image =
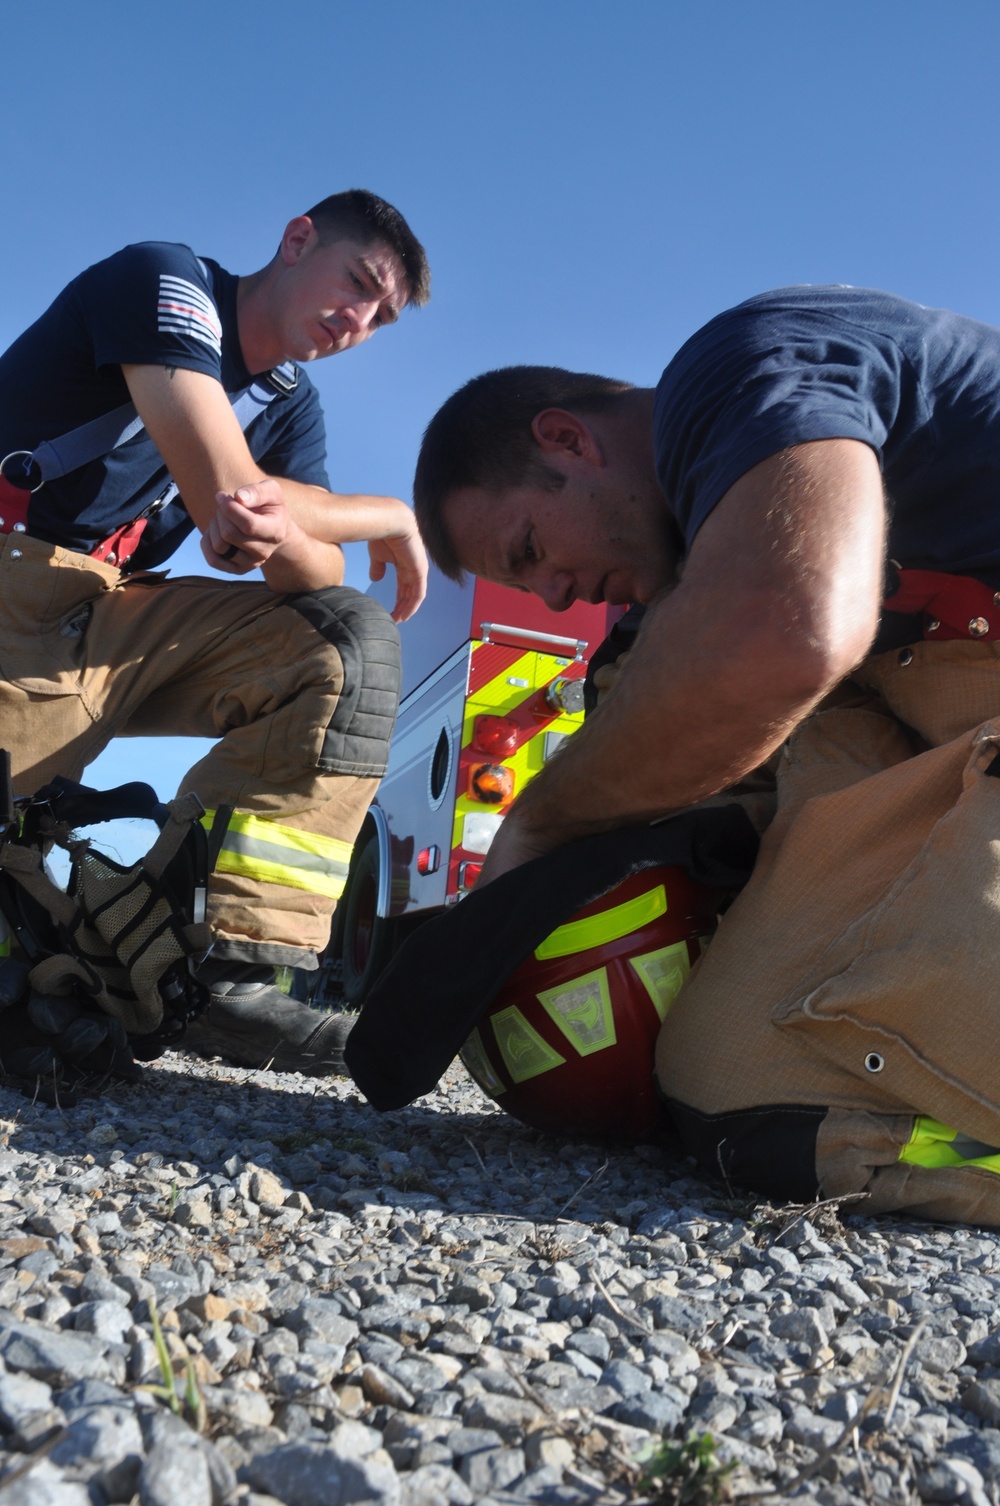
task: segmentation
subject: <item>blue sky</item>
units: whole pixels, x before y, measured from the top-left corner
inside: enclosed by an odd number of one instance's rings
[[[337,188],[366,185],[398,204],[426,245],[435,275],[432,303],[360,349],[312,368],[326,408],[334,488],[408,495],[421,428],[450,391],[474,372],[518,360],[566,364],[652,384],[676,347],[711,315],[752,293],[785,283],[838,281],[878,286],[1000,324],[1000,7],[990,0],[624,0],[384,1],[376,7],[300,0],[292,6],[222,0],[36,2],[4,14],[4,233],[0,241],[0,346],[7,344],[82,267],[135,239],[183,240],[241,273],[267,262],[288,219]],[[201,744],[122,740],[90,770],[97,785],[143,776],[167,796]],[[174,560],[179,574],[203,568],[193,545]],[[352,550],[348,580],[364,584],[365,555]]]

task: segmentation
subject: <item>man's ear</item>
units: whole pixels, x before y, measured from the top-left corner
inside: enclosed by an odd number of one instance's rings
[[[288,266],[298,261],[306,248],[317,235],[311,219],[307,216],[298,216],[290,221],[286,227],[281,240],[280,251],[281,258]]]
[[[532,433],[541,451],[551,456],[559,454],[574,455],[591,464],[601,466],[605,464],[604,452],[593,431],[581,418],[566,410],[555,408],[548,408],[538,413],[532,421]]]

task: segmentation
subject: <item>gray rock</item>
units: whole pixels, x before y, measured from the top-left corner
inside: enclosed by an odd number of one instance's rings
[[[39,1462],[25,1475],[11,1483],[3,1486],[3,1506],[93,1506],[93,1497],[85,1485],[64,1479],[61,1471],[46,1458]]]
[[[775,1470],[774,1458],[770,1452],[747,1441],[729,1434],[717,1438],[715,1446],[717,1456],[722,1464],[741,1464],[754,1471],[763,1478],[773,1477]],[[852,1506],[855,1498],[849,1497]]]
[[[380,1367],[374,1364],[367,1364],[362,1367],[359,1378],[362,1389],[368,1400],[377,1405],[382,1404],[406,1410],[411,1410],[415,1399],[412,1393],[398,1380]]]
[[[345,1459],[329,1446],[313,1443],[290,1443],[256,1455],[239,1471],[239,1479],[255,1488],[275,1495],[288,1506],[347,1506],[351,1503],[372,1501],[394,1506],[401,1494],[398,1476],[390,1466],[367,1459],[355,1460]]]
[[[815,1449],[825,1448],[836,1442],[843,1430],[843,1425],[835,1420],[816,1415],[803,1405],[795,1405],[784,1426],[784,1435],[794,1441]]]
[[[679,1427],[684,1417],[684,1408],[665,1394],[654,1391],[647,1391],[618,1402],[611,1408],[611,1414],[617,1421],[658,1434],[668,1435]]]
[[[240,1428],[257,1428],[269,1426],[273,1416],[273,1410],[265,1397],[258,1392],[227,1387],[203,1386],[202,1395],[209,1412],[219,1415]]]
[[[495,1430],[506,1441],[518,1441],[529,1428],[540,1423],[546,1418],[542,1408],[526,1398],[487,1393],[473,1399],[464,1410],[464,1421],[470,1429]]]
[[[991,1427],[982,1427],[958,1437],[952,1437],[944,1451],[949,1457],[965,1458],[972,1462],[994,1489],[1000,1484],[1000,1431]],[[944,1440],[946,1430],[941,1427],[941,1423],[948,1421],[930,1413],[921,1413],[918,1420],[925,1427],[936,1423],[938,1427],[937,1435],[940,1441]]]
[[[186,1276],[171,1268],[160,1264],[152,1264],[147,1268],[145,1276],[153,1288],[156,1302],[161,1315],[168,1310],[181,1307],[191,1298],[199,1294],[199,1284],[196,1278]]]
[[[758,1403],[747,1409],[732,1425],[731,1433],[751,1445],[763,1449],[776,1442],[781,1438],[784,1426],[784,1419],[779,1409],[767,1403]]]
[[[698,1339],[705,1333],[711,1320],[707,1310],[684,1298],[665,1295],[656,1295],[648,1300],[643,1307],[644,1315],[656,1329],[669,1329],[689,1339]]]
[[[147,1456],[151,1457],[155,1450],[164,1450],[174,1455],[192,1447],[202,1454],[208,1467],[213,1506],[223,1506],[234,1492],[237,1484],[234,1468],[222,1452],[207,1439],[194,1432],[180,1417],[162,1407],[144,1409],[138,1416]]]
[[[961,1395],[961,1405],[985,1422],[994,1426],[1000,1425],[1000,1379],[992,1378],[985,1378],[969,1385]]]
[[[985,1492],[983,1477],[970,1462],[959,1459],[940,1459],[918,1475],[916,1483],[918,1492],[922,1500],[932,1502],[968,1502],[970,1506],[990,1506],[990,1498]]]
[[[599,1329],[583,1328],[570,1334],[565,1343],[566,1350],[574,1350],[603,1365],[610,1358],[611,1348],[608,1336]]]
[[[456,1283],[448,1294],[449,1302],[465,1305],[472,1311],[481,1311],[490,1307],[493,1303],[493,1288],[485,1282],[463,1281]]]
[[[301,1307],[303,1303],[312,1298],[313,1294],[309,1286],[300,1281],[287,1281],[278,1286],[270,1293],[269,1312],[274,1322],[280,1321],[283,1317]]]
[[[143,1464],[139,1478],[139,1506],[177,1506],[181,1501],[186,1506],[212,1506],[213,1500],[212,1480],[207,1459],[201,1450],[188,1446],[179,1447],[165,1440],[153,1447]]]
[[[85,1466],[112,1501],[129,1501],[135,1490],[144,1451],[142,1435],[134,1409],[125,1405],[102,1405],[83,1411],[68,1423],[66,1434],[50,1451],[49,1456],[54,1465],[78,1471]]]
[[[409,1499],[413,1506],[436,1506],[439,1501],[449,1502],[451,1506],[473,1506],[474,1495],[465,1482],[451,1467],[436,1463],[417,1467],[407,1478],[406,1483]]]
[[[924,1370],[936,1375],[945,1375],[961,1366],[966,1360],[966,1349],[957,1337],[950,1335],[943,1336],[931,1335],[919,1339],[914,1350],[914,1356]]]
[[[100,1379],[87,1378],[76,1381],[65,1389],[56,1393],[54,1399],[57,1405],[70,1417],[99,1406],[106,1405],[114,1406],[122,1404],[124,1399],[118,1388]]]
[[[648,1373],[638,1366],[622,1359],[614,1359],[605,1366],[601,1376],[602,1383],[611,1387],[623,1397],[630,1398],[643,1395],[651,1389],[651,1379]]]
[[[91,1269],[85,1273],[78,1289],[79,1304],[82,1305],[99,1301],[108,1301],[129,1306],[129,1294],[125,1288],[117,1284],[98,1269]]]
[[[445,1441],[454,1456],[460,1458],[467,1454],[497,1447],[503,1443],[501,1435],[493,1429],[483,1428],[460,1427],[453,1429],[446,1434]]]
[[[599,1380],[603,1370],[603,1366],[585,1355],[574,1349],[567,1347],[563,1352],[565,1362],[570,1365],[586,1380],[595,1381]]]
[[[0,1332],[0,1356],[10,1369],[24,1371],[37,1378],[58,1381],[65,1377],[92,1377],[112,1379],[115,1372],[108,1362],[106,1342],[90,1335],[53,1330],[26,1321],[13,1323]]]
[[[73,1312],[73,1326],[76,1331],[90,1333],[110,1344],[120,1343],[133,1322],[133,1315],[122,1302],[101,1299],[80,1303]]]
[[[33,1379],[29,1376],[3,1372],[0,1376],[0,1424],[9,1429],[15,1428],[27,1415],[50,1408],[52,1403],[52,1388],[44,1382]]]
[[[343,1316],[339,1303],[323,1298],[310,1298],[282,1316],[281,1322],[304,1340],[310,1338],[345,1347],[356,1341],[360,1331],[357,1323]]]
[[[658,1356],[665,1360],[672,1378],[676,1379],[699,1370],[701,1360],[696,1349],[679,1335],[668,1331],[660,1331],[643,1340],[643,1350],[649,1357]]]
[[[58,1407],[49,1407],[23,1414],[12,1432],[10,1441],[15,1448],[26,1453],[32,1453],[41,1448],[66,1426],[66,1414]]]
[[[473,1494],[474,1499],[482,1499],[498,1491],[503,1491],[524,1475],[526,1467],[523,1450],[519,1448],[494,1448],[468,1453],[463,1456],[458,1471]]]
[[[816,1308],[810,1307],[802,1307],[772,1316],[770,1325],[772,1336],[802,1344],[814,1349],[824,1346],[827,1341],[827,1332]]]
[[[689,1421],[700,1431],[709,1432],[713,1435],[728,1432],[744,1409],[742,1400],[734,1397],[716,1392],[712,1394],[700,1395],[693,1400],[688,1411]]]

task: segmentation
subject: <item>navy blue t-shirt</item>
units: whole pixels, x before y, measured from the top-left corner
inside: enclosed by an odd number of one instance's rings
[[[47,311],[0,356],[0,456],[33,448],[129,401],[129,393],[121,369],[123,364],[169,365],[205,373],[219,380],[228,394],[237,394],[253,383],[239,347],[236,306],[238,278],[206,260],[208,274],[190,247],[149,241],[130,246],[85,270],[61,292]],[[85,552],[155,503],[169,483],[169,472],[144,431],[111,454],[45,484],[31,497],[27,526],[35,537]],[[325,431],[317,392],[300,369],[296,388],[275,398],[246,431],[250,452],[264,472],[329,488],[325,465]],[[149,568],[167,559],[194,526],[179,498],[151,516],[129,568]]]
[[[880,460],[890,511],[888,556],[904,567],[973,575],[1000,588],[1000,330],[944,310],[930,309],[882,292],[843,286],[796,286],[760,295],[718,316],[695,334],[671,361],[658,385],[654,417],[654,439],[659,479],[689,547],[703,521],[733,483],[753,466],[790,445],[827,438],[851,438],[870,444]]]

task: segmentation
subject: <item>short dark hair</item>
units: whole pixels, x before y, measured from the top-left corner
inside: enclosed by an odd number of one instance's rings
[[[563,484],[563,478],[541,461],[531,426],[536,414],[551,406],[579,413],[593,413],[608,409],[622,393],[632,390],[632,384],[609,378],[552,367],[522,365],[498,369],[472,379],[448,399],[426,427],[414,478],[414,506],[419,528],[432,560],[447,577],[461,582],[464,572],[442,514],[449,495],[464,487],[496,492],[522,484],[529,475],[554,491]]]
[[[383,199],[364,189],[351,189],[327,197],[306,212],[323,243],[343,238],[355,240],[367,248],[376,242],[382,242],[400,258],[407,282],[408,302],[415,306],[424,306],[430,298],[430,269],[424,249],[399,211]]]

